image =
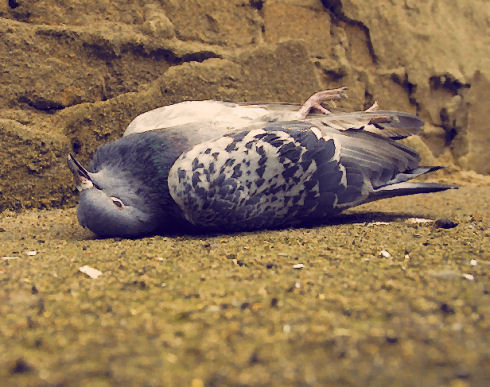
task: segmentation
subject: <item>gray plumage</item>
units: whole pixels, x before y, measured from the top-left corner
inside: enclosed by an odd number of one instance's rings
[[[325,219],[346,209],[370,201],[397,196],[445,190],[454,186],[429,183],[408,183],[410,179],[439,168],[419,166],[420,157],[416,152],[395,140],[420,132],[423,122],[413,115],[389,111],[299,115],[297,105],[273,104],[250,105],[208,101],[194,101],[169,106],[142,114],[130,123],[123,137],[98,148],[87,171],[70,155],[68,162],[81,193],[77,214],[80,223],[100,236],[134,236],[181,231],[233,231],[292,226]]]

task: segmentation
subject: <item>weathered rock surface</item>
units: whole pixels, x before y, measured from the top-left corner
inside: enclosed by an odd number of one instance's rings
[[[446,2],[434,0],[423,3],[407,0],[367,5],[359,0],[226,1],[222,0],[148,1],[143,5],[129,1],[96,1],[78,2],[45,0],[34,2],[7,0],[0,2],[0,139],[0,211],[6,208],[58,206],[68,202],[73,195],[71,178],[65,164],[66,152],[75,152],[85,162],[98,145],[118,137],[134,116],[149,109],[183,100],[208,98],[228,100],[301,102],[316,90],[344,85],[349,87],[350,98],[341,107],[358,110],[377,100],[383,108],[404,110],[416,113],[426,120],[426,133],[422,141],[412,140],[429,159],[438,158],[446,164],[486,174],[490,173],[488,108],[490,81],[490,4],[484,0]]]

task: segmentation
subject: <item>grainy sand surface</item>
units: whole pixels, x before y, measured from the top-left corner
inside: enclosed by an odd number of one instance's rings
[[[387,200],[362,206],[324,226],[229,235],[156,237],[135,240],[97,239],[78,225],[74,209],[4,213],[0,216],[0,381],[6,386],[31,385],[312,385],[316,384],[391,385],[489,385],[489,199],[489,187],[466,186],[459,190]],[[458,226],[446,229],[412,218],[438,219],[447,218]],[[78,270],[85,264],[103,273],[94,280]]]

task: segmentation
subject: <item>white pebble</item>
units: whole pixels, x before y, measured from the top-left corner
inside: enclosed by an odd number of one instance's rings
[[[35,256],[37,253],[37,251],[26,251],[25,254],[29,256]]]
[[[460,323],[457,322],[452,324],[451,329],[455,331],[461,331],[463,329],[463,325]]]
[[[392,256],[388,251],[384,250],[383,249],[380,253],[381,256],[385,258],[391,258]]]
[[[470,265],[473,266],[477,266],[478,263],[476,259],[471,259],[470,261]]]
[[[471,274],[464,273],[463,275],[462,273],[462,277],[470,281],[474,281],[474,276]]]
[[[291,326],[289,324],[285,324],[283,327],[283,332],[287,334],[291,332]]]
[[[305,267],[304,264],[301,263],[293,265],[294,270],[295,269],[299,269],[297,270],[302,269]]]
[[[211,305],[208,307],[208,311],[211,312],[219,312],[220,310],[220,306],[216,305]]]
[[[98,270],[87,265],[85,265],[81,267],[80,266],[79,271],[85,274],[91,278],[94,279],[98,278],[99,276],[103,274],[102,272]]]

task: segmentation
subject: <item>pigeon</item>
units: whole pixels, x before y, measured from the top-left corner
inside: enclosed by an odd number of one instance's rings
[[[187,101],[155,109],[138,116],[129,124],[122,137],[97,149],[87,170],[72,155],[68,155],[68,165],[72,172],[80,195],[77,213],[79,223],[100,237],[129,237],[186,232],[233,232],[292,227],[315,222],[322,222],[346,209],[371,201],[398,196],[441,191],[457,187],[433,183],[411,182],[407,180],[442,168],[437,166],[419,166],[420,158],[417,152],[397,140],[420,133],[424,122],[413,114],[391,111],[379,111],[377,104],[365,111],[344,113],[330,112],[321,103],[346,97],[344,88],[316,92],[301,106],[289,104],[253,104],[213,101]]]

